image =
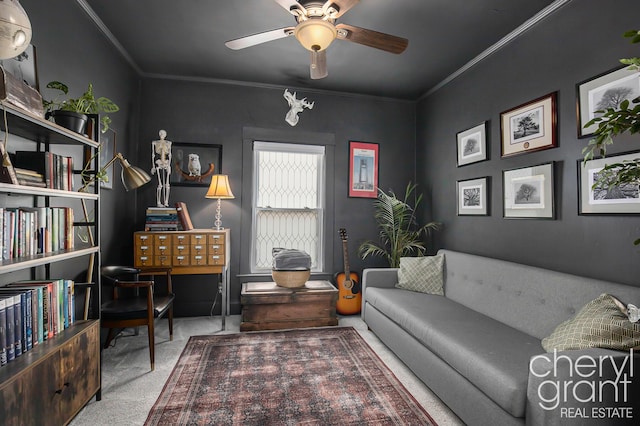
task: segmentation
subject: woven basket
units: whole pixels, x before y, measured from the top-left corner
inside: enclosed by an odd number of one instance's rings
[[[296,288],[303,287],[310,276],[310,270],[290,271],[272,270],[272,277],[275,283],[279,286],[289,288]]]

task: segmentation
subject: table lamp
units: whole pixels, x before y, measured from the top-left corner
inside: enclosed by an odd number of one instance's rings
[[[221,199],[233,199],[235,198],[231,190],[227,175],[213,175],[209,188],[204,198],[217,199],[217,203],[215,219],[215,229],[218,230],[224,229],[221,226]]]

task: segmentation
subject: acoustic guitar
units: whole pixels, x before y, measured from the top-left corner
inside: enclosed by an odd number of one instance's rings
[[[359,283],[359,278],[357,273],[350,271],[347,244],[347,233],[344,228],[340,228],[339,233],[342,240],[344,264],[344,272],[340,272],[335,275],[335,281],[338,287],[339,293],[336,309],[339,314],[346,315],[350,315],[359,313],[361,309],[361,287]]]

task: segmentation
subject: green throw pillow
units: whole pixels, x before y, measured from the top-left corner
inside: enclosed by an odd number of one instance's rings
[[[572,318],[559,325],[551,335],[542,340],[542,346],[548,352],[555,350],[572,350],[598,347],[619,350],[628,350],[632,348],[640,348],[640,322],[632,323],[620,307],[613,296],[607,294],[603,294],[587,304]]]
[[[402,257],[400,260],[400,267],[398,271],[398,283],[395,287],[418,292],[440,295],[444,295],[443,286],[443,275],[444,255],[440,254],[435,256],[413,257]]]

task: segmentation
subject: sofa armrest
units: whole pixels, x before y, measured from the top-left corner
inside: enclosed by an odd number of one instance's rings
[[[596,425],[611,424],[635,424],[640,418],[640,353],[633,351],[618,351],[596,348],[582,350],[562,351],[541,354],[530,359],[527,395],[526,421],[528,425],[541,425],[592,424]]]
[[[369,268],[364,270],[362,276],[362,281],[363,291],[365,287],[376,287],[393,288],[398,281],[397,268]]]
[[[398,282],[397,274],[398,268],[368,268],[363,270],[362,277],[362,282],[361,293],[362,297],[361,314],[361,318],[365,321],[366,294],[367,288],[371,287],[394,288],[396,283]]]

